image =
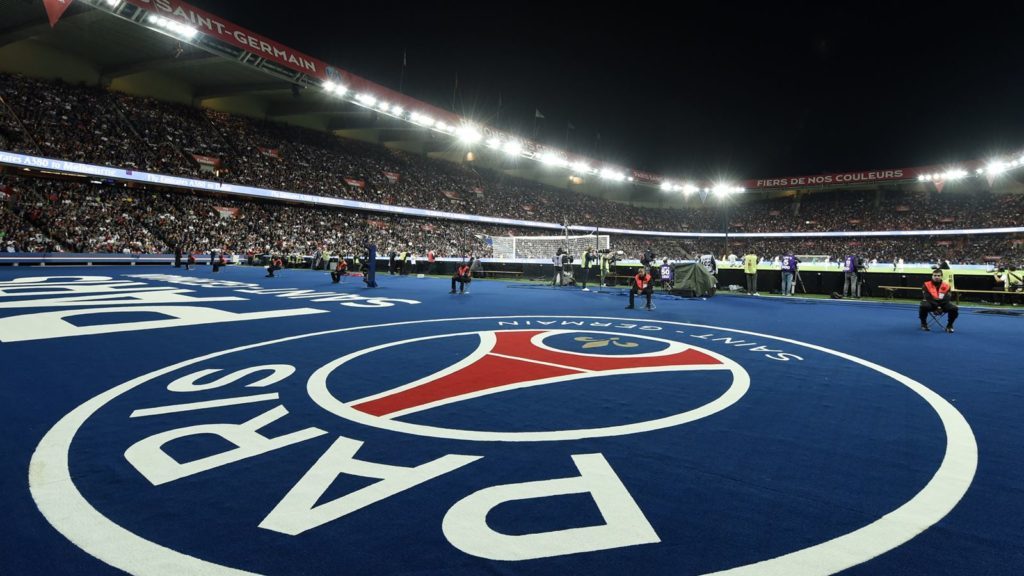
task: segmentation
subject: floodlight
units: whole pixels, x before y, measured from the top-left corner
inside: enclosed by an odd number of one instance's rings
[[[478,142],[482,139],[482,134],[472,126],[468,125],[461,125],[456,131],[457,137],[462,141],[469,144],[474,144]]]
[[[557,152],[548,150],[542,153],[538,159],[543,163],[547,165],[559,166],[563,166],[567,165],[567,161],[558,154]]]
[[[522,152],[522,146],[521,142],[512,140],[505,143],[503,148],[506,153],[511,156],[519,156]]]
[[[501,141],[498,137],[493,137],[486,141],[486,144],[488,147],[496,149],[501,147]]]
[[[625,175],[615,171],[615,170],[608,168],[603,168],[600,172],[600,177],[606,179],[618,181],[623,181],[626,179]]]
[[[713,187],[712,190],[716,196],[724,197],[731,194],[735,194],[743,191],[743,189],[726,183],[721,183],[723,184],[718,184]]]
[[[1008,169],[1007,165],[1002,161],[993,161],[988,164],[986,168],[986,172],[990,174],[1000,174],[1004,172]]]

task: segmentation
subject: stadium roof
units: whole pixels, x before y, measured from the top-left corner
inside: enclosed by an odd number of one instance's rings
[[[396,149],[460,162],[471,151],[453,134],[463,119],[428,103],[418,101],[328,65],[178,0],[76,0],[51,29],[42,1],[0,0],[0,9],[5,25],[0,31],[0,52],[7,70],[89,84],[101,84],[126,93],[163,99],[328,131],[341,136],[380,143]],[[614,200],[661,203],[662,191],[709,191],[717,183],[665,182],[661,176],[607,166],[522,139],[524,155],[505,153],[509,142],[520,141],[513,135],[480,126],[480,141],[473,149],[476,163],[558,187],[573,185],[580,190]],[[744,183],[750,188],[785,189],[840,185],[873,187],[885,182],[938,181],[950,167],[934,167],[866,171],[855,173],[754,180]],[[392,107],[382,111],[380,105],[353,102],[352,96],[361,90],[373,93]],[[447,122],[431,129],[407,121],[414,108],[431,122]],[[186,39],[171,21],[194,23],[201,33]],[[325,85],[347,85],[348,98],[341,98],[324,89]],[[401,105],[403,119],[396,118],[393,107]],[[648,186],[624,186],[624,179]],[[966,165],[972,176],[980,164]],[[499,142],[495,151],[485,144]],[[526,160],[523,155],[544,161]]]

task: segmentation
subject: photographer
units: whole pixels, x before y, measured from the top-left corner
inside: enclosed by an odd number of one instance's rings
[[[605,249],[600,251],[601,255],[600,274],[601,274],[602,286],[607,286],[606,278],[612,274],[615,265],[623,256],[623,251],[620,250],[613,253],[610,249]]]
[[[562,248],[558,248],[555,255],[552,259],[554,271],[552,286],[562,286],[563,261],[563,255],[565,255],[565,250]]]
[[[790,251],[783,256],[781,260],[782,282],[782,294],[785,296],[791,296],[795,294],[795,287],[794,278],[797,272],[798,268],[799,259]]]
[[[656,256],[653,250],[649,246],[643,254],[640,260],[642,265],[646,268],[649,269],[656,260]]]
[[[858,256],[854,254],[846,256],[843,262],[844,279],[843,292],[843,297],[860,298],[860,275],[863,271],[864,267],[862,259]]]
[[[573,272],[574,257],[567,253],[562,254],[562,272],[561,285],[566,285],[575,286],[575,282]]]
[[[587,290],[586,286],[589,279],[590,271],[591,266],[599,260],[599,255],[590,249],[587,249],[584,253],[582,266],[583,270],[582,289]]]
[[[670,263],[668,258],[664,258],[659,270],[659,279],[661,286],[664,290],[668,291],[674,288],[674,268]]]

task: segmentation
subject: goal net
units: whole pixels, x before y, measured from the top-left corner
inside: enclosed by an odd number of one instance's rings
[[[800,262],[808,264],[821,264],[828,263],[831,257],[828,255],[796,255]]]
[[[559,248],[563,248],[579,262],[582,258],[583,253],[588,249],[595,251],[610,248],[610,237],[606,235],[584,235],[580,236],[495,236],[491,237],[494,258],[538,258],[551,259],[556,253]]]

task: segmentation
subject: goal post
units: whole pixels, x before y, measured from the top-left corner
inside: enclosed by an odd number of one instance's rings
[[[610,245],[610,235],[594,235],[527,236],[490,236],[492,246],[493,258],[499,258],[518,259],[537,258],[551,259],[559,248],[564,248],[568,253],[576,258],[581,259],[584,252],[589,249],[594,251],[608,249]]]

